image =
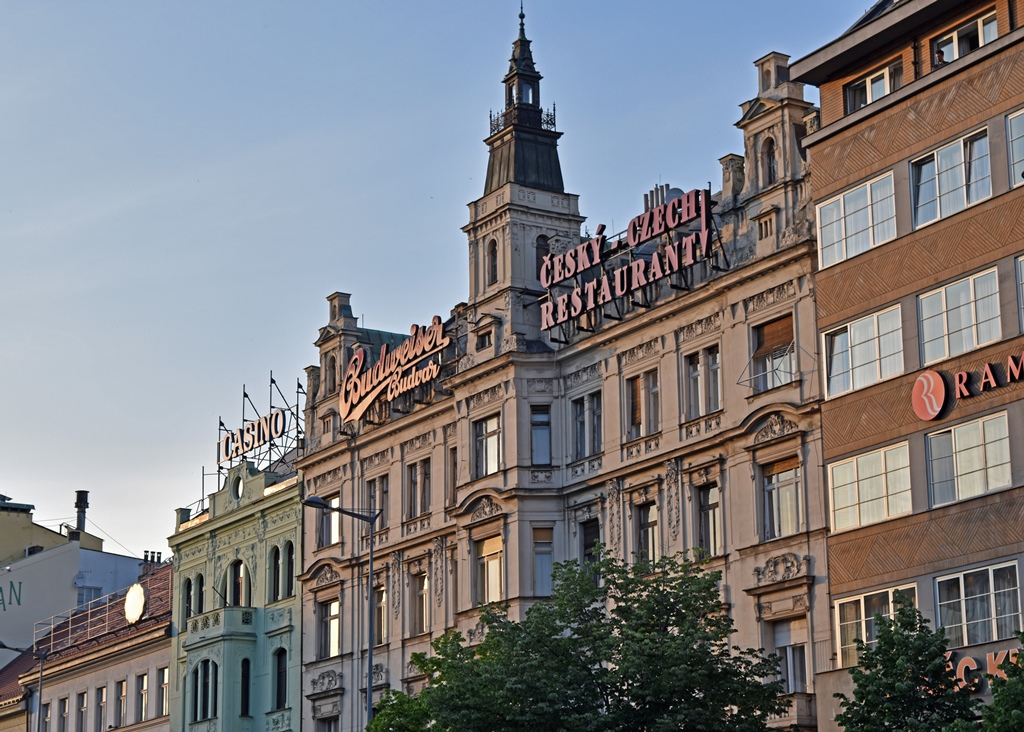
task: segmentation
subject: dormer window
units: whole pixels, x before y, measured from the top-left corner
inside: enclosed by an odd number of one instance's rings
[[[902,85],[902,59],[898,59],[883,68],[875,71],[846,86],[845,90],[846,112],[849,114],[899,89]]]

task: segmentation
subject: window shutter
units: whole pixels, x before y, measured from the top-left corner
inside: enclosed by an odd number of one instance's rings
[[[782,473],[799,467],[799,458],[795,456],[762,466],[762,476],[768,477]]]
[[[754,354],[754,358],[763,357],[786,348],[793,342],[793,319],[792,314],[764,324],[757,328],[757,348]]]

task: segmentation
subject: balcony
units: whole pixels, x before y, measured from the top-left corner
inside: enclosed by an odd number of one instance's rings
[[[248,639],[256,639],[255,620],[255,609],[248,607],[223,607],[189,618],[179,631],[184,638],[183,646],[187,649],[214,641],[231,638]]]
[[[806,693],[793,693],[788,696],[792,702],[788,710],[781,715],[772,717],[767,725],[772,728],[788,728],[795,726],[801,729],[817,729],[815,695]]]

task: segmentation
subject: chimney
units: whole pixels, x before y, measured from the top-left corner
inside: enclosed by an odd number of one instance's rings
[[[156,552],[155,561],[156,564],[160,564],[162,560],[161,558],[162,556],[162,552]]]
[[[77,511],[76,529],[80,532],[86,530],[86,510],[89,506],[88,499],[89,491],[79,489],[76,493],[76,498],[75,507]]]

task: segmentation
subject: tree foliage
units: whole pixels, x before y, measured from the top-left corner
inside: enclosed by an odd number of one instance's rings
[[[946,658],[947,640],[942,630],[931,630],[927,621],[911,603],[897,594],[893,618],[875,617],[878,630],[876,645],[871,649],[859,638],[857,644],[861,665],[850,670],[855,684],[853,700],[837,693],[842,711],[835,720],[848,732],[938,732],[971,728],[978,700],[971,698],[971,687],[960,685]]]
[[[1024,729],[1024,651],[1004,660],[998,668],[1005,674],[1005,678],[998,676],[990,677],[993,698],[991,704],[983,710],[983,732],[1019,732]],[[1024,646],[1024,633],[1017,633],[1017,639]]]
[[[486,633],[481,643],[469,648],[460,634],[453,631],[434,641],[432,655],[414,654],[413,663],[430,678],[414,706],[426,710],[436,732],[598,732],[605,730],[644,732],[698,728],[707,732],[756,732],[766,729],[769,715],[783,713],[789,702],[782,692],[778,674],[778,659],[756,650],[731,647],[728,641],[734,627],[720,600],[717,572],[708,572],[681,555],[649,564],[628,565],[606,557],[584,567],[572,561],[555,566],[552,601],[534,604],[521,622],[510,620],[503,608],[488,607],[480,618]],[[378,726],[376,718],[370,728],[373,732],[417,730],[423,727]]]

